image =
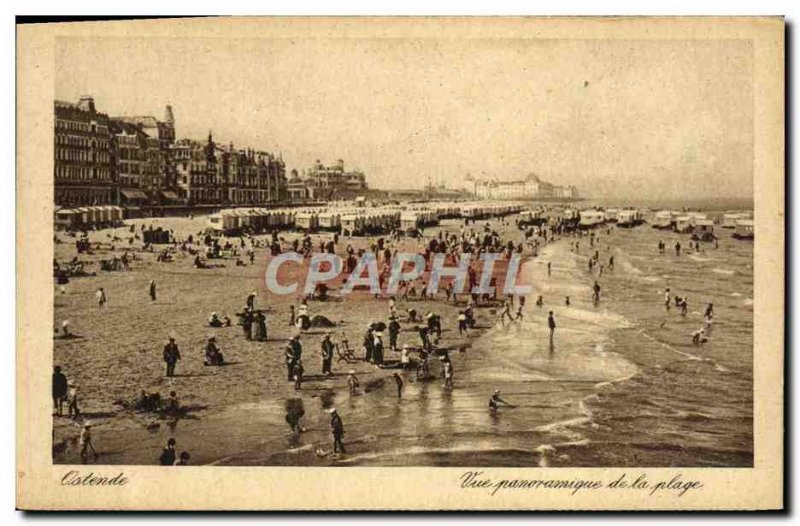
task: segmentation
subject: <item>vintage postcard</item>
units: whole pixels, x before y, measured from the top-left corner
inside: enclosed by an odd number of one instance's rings
[[[763,510],[783,508],[784,22],[782,18],[225,18],[17,25],[17,256],[18,268],[17,433],[17,506],[29,510]]]

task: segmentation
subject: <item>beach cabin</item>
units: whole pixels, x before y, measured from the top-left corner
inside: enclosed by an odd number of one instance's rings
[[[687,233],[692,231],[695,219],[688,215],[683,215],[685,216],[680,216],[675,219],[675,231],[679,233]]]
[[[735,230],[732,237],[739,239],[746,240],[750,240],[754,239],[754,221],[751,219],[741,219],[736,221]]]
[[[692,237],[694,240],[711,241],[715,239],[714,229],[715,225],[713,221],[705,219],[701,219],[694,222]]]
[[[639,225],[643,223],[643,218],[642,213],[638,210],[620,210],[617,214],[617,226],[623,228],[631,228]]]
[[[659,211],[654,214],[653,220],[653,228],[660,229],[672,229],[675,224],[675,214],[670,211]]]
[[[726,213],[722,216],[720,225],[722,228],[735,229],[737,221],[744,219],[749,219],[749,215],[745,213]]]
[[[318,215],[318,222],[319,228],[329,231],[335,231],[339,229],[340,225],[340,218],[339,214],[332,212],[323,212]]]
[[[595,210],[585,210],[581,211],[579,225],[583,228],[593,228],[602,224],[605,220],[605,216],[604,212]]]
[[[316,212],[310,211],[301,211],[296,214],[295,219],[295,225],[296,229],[301,230],[305,230],[312,231],[318,229],[318,216]]]
[[[210,214],[207,218],[207,229],[217,232],[221,232],[223,230],[222,223],[222,216],[218,213],[214,214]]]
[[[65,229],[76,228],[80,226],[81,214],[75,210],[69,209],[60,209],[55,212],[55,224],[56,228],[63,228]]]
[[[407,232],[413,230],[417,230],[419,227],[419,218],[415,212],[406,212],[401,214],[400,221],[400,227],[402,230]]]
[[[605,213],[605,220],[608,222],[615,222],[618,220],[618,216],[620,212],[620,210],[616,208],[610,208],[605,210],[604,215]]]

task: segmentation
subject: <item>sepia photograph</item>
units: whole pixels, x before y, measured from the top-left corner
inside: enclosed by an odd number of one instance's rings
[[[591,491],[594,478],[577,479],[561,468],[621,468],[636,488],[637,468],[674,468],[674,475],[648,487],[682,497],[702,488],[690,468],[756,468],[758,361],[772,359],[782,375],[782,338],[769,342],[771,358],[755,349],[756,246],[783,262],[783,173],[759,174],[759,74],[759,42],[753,37],[679,35],[674,38],[646,38],[641,34],[536,36],[550,21],[531,19],[430,20],[422,32],[400,20],[387,20],[387,33],[360,31],[364,19],[303,21],[305,31],[281,31],[299,20],[271,19],[230,20],[193,27],[190,19],[139,33],[133,21],[67,24],[51,37],[52,76],[37,105],[52,121],[39,136],[50,143],[35,155],[43,198],[18,212],[48,223],[52,265],[34,301],[52,304],[52,316],[23,331],[52,331],[52,356],[44,348],[36,368],[49,410],[37,432],[61,486],[115,485],[125,466],[153,466],[176,478],[187,465],[212,478],[229,467],[321,468],[356,477],[360,468],[458,468],[450,476],[461,489],[488,486],[483,468],[536,468],[499,489]],[[782,290],[764,290],[773,320],[782,327]],[[783,267],[757,271],[766,284],[783,282]],[[782,18],[752,20],[781,38]],[[769,232],[759,226],[759,209],[781,221]],[[771,184],[781,188],[767,200],[756,196]],[[604,33],[612,21],[584,21]],[[769,420],[767,427],[782,434],[782,421]]]

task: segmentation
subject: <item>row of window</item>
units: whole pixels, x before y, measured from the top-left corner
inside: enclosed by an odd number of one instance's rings
[[[76,162],[93,163],[108,164],[110,161],[110,155],[104,151],[100,153],[80,150],[56,149],[55,154],[56,160],[67,162]]]
[[[60,119],[55,119],[55,126],[56,130],[77,131],[87,133],[97,133],[105,135],[108,134],[108,127],[104,125],[100,125],[94,122],[89,123]]]
[[[108,149],[109,145],[109,141],[106,139],[101,139],[62,134],[56,134],[55,139],[56,145],[64,147],[87,148],[91,148]]]
[[[82,188],[78,189],[70,188],[57,188],[55,194],[55,201],[58,206],[70,206],[74,207],[81,206],[88,206],[98,204],[108,204],[113,202],[113,194],[111,189],[86,189]]]
[[[110,180],[110,171],[106,168],[89,167],[75,166],[57,165],[55,169],[55,177],[58,179],[81,180]]]

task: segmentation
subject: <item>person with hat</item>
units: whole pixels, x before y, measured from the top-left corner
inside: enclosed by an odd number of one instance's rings
[[[406,344],[404,344],[401,353],[401,364],[403,369],[407,369],[410,365],[409,346]]]
[[[210,327],[218,328],[223,326],[223,323],[219,316],[217,312],[212,312],[208,321]]]
[[[181,358],[178,347],[175,342],[174,337],[169,337],[169,343],[164,347],[163,354],[163,359],[166,364],[166,377],[173,377],[175,368],[177,361]]]
[[[175,438],[168,438],[167,444],[159,458],[160,465],[165,466],[171,466],[175,465],[176,457],[176,452],[175,448],[176,442]]]
[[[152,302],[156,301],[156,285],[155,280],[151,280],[149,286],[149,294]]]
[[[80,435],[79,443],[80,447],[80,455],[82,459],[85,459],[88,453],[88,449],[91,449],[95,459],[97,457],[97,453],[93,445],[91,434],[91,428],[92,426],[90,422],[85,422]]]
[[[374,337],[374,341],[372,358],[372,362],[376,365],[380,366],[383,365],[383,357],[384,345],[382,341],[383,336],[382,332],[375,332]]]
[[[321,343],[322,369],[322,374],[330,376],[332,373],[332,362],[334,355],[334,345],[330,338],[331,338],[331,333],[327,331]]]
[[[289,339],[286,346],[285,351],[285,361],[287,368],[287,381],[292,381],[293,377],[293,370],[295,363],[293,341],[292,339]]]
[[[68,393],[67,397],[68,403],[68,416],[73,419],[77,419],[80,415],[80,411],[78,405],[78,385],[72,382],[68,382]]]
[[[346,453],[343,443],[343,436],[345,432],[343,428],[342,418],[338,414],[336,408],[332,408],[328,411],[331,415],[331,422],[330,422],[332,434],[334,439],[334,453],[340,452],[342,453]]]
[[[388,330],[390,342],[389,343],[390,350],[397,351],[397,339],[401,329],[400,325],[395,314],[391,314],[389,318]]]
[[[54,407],[54,415],[63,416],[63,403],[67,396],[68,390],[68,382],[66,376],[61,371],[61,366],[55,366],[52,378],[52,395]]]
[[[253,311],[254,309],[254,302],[256,297],[256,293],[257,292],[253,291],[247,295],[246,304],[248,310]]]
[[[179,459],[175,461],[174,465],[177,466],[184,466],[189,465],[190,454],[186,451],[182,451],[180,454]]]

